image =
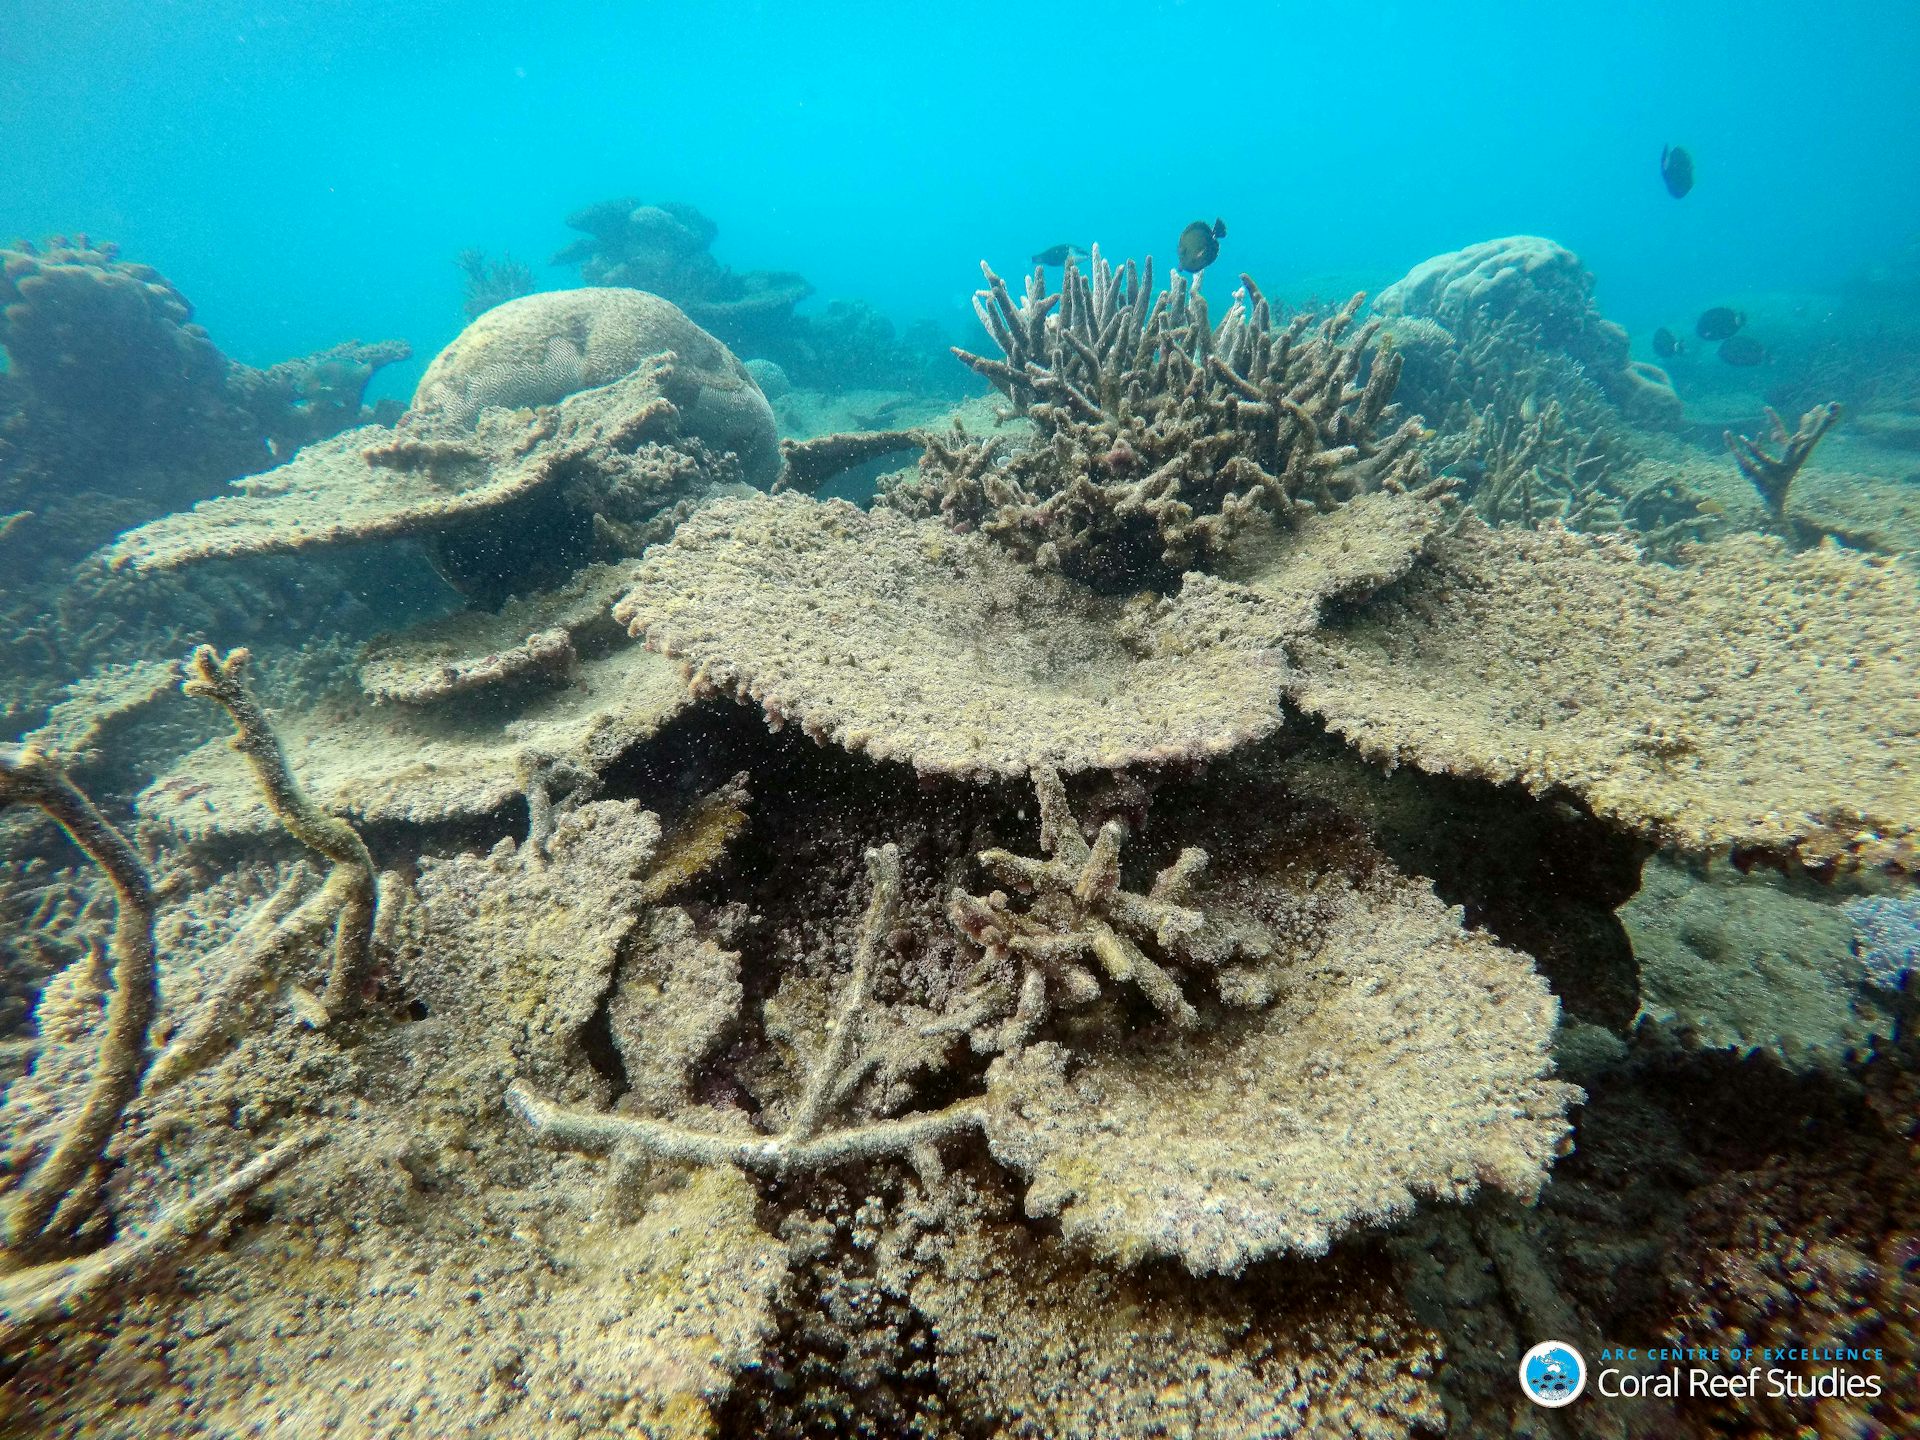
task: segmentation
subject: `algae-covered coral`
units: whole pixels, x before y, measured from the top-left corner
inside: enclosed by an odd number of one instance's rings
[[[122,534],[99,557],[132,585],[369,545],[446,577],[445,611],[343,650],[331,694],[284,694],[247,650],[194,646],[77,682],[34,745],[1,753],[6,913],[42,917],[49,981],[7,1098],[6,1424],[58,1434],[313,1433],[788,1435],[1464,1434],[1498,1408],[1475,1337],[1619,1321],[1580,1273],[1538,1260],[1543,1234],[1625,1246],[1622,1213],[1712,1201],[1687,1137],[1651,1199],[1604,1170],[1609,1131],[1661,1073],[1798,1051],[1746,1032],[1675,1023],[1677,987],[1637,915],[1614,916],[1649,855],[1782,866],[1798,885],[1896,886],[1915,863],[1915,587],[1901,562],[1756,533],[1660,554],[1533,515],[1489,529],[1427,467],[1446,447],[1397,392],[1413,349],[1349,305],[1285,319],[1249,277],[1215,325],[1195,280],[1096,259],[1017,301],[991,273],[978,310],[1003,358],[962,357],[1013,405],[1005,428],[890,430],[781,447],[751,372],[665,299],[612,285],[507,300],[435,359],[404,417],[312,443],[268,475]],[[1625,355],[1564,251],[1505,241],[1429,267],[1383,310],[1613,366]],[[1657,1323],[1705,1323],[1709,1287],[1769,1272],[1788,1200],[1749,1207],[1760,1230],[1703,1227]],[[695,215],[623,203],[583,217],[594,271],[707,255]],[[809,496],[833,454],[922,452],[869,506]],[[1817,1086],[1876,1037],[1858,1025],[1780,1083]],[[1594,403],[1646,418],[1649,378],[1609,367]],[[162,727],[128,727],[183,676],[200,707]],[[107,867],[98,881],[21,809],[48,812]],[[98,805],[66,770],[139,746],[138,767],[104,765]],[[1883,1137],[1852,1097],[1848,1131],[1879,1166]],[[1721,1324],[1780,1330],[1746,1290]],[[1831,1183],[1818,1167],[1779,1164],[1794,1186]]]

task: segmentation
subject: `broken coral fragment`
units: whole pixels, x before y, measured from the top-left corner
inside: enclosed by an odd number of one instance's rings
[[[673,542],[650,551],[614,614],[653,648],[683,660],[696,688],[759,703],[776,729],[791,720],[811,736],[935,774],[1018,775],[1047,766],[1065,772],[1217,756],[1278,727],[1285,663],[1280,644],[1317,619],[1321,601],[1412,562],[1427,533],[1395,508],[1404,497],[1381,497],[1381,507],[1345,507],[1311,519],[1296,536],[1253,548],[1241,581],[1191,574],[1177,597],[1124,602],[1025,567],[983,537],[954,534],[939,522],[787,495],[714,503],[682,525]],[[1402,547],[1395,564],[1367,547]]]
[[[989,1074],[987,1134],[994,1157],[1030,1177],[1026,1208],[1035,1218],[1058,1217],[1064,1236],[1121,1263],[1172,1255],[1197,1274],[1238,1273],[1253,1261],[1288,1252],[1317,1255],[1348,1230],[1398,1219],[1422,1196],[1462,1201],[1484,1185],[1531,1199],[1568,1130],[1563,1111],[1581,1092],[1551,1077],[1550,1048],[1558,1007],[1528,959],[1462,927],[1460,913],[1383,863],[1367,877],[1327,874],[1293,890],[1271,1007],[1252,1015],[1221,1013],[1202,1029],[1158,1031],[1146,1045],[1136,1036],[1077,1056],[1051,1041],[997,1060]]]
[[[1685,565],[1650,564],[1622,540],[1474,527],[1433,546],[1431,562],[1396,591],[1293,646],[1292,699],[1372,759],[1576,794],[1596,811],[1677,850],[1700,854],[1723,849],[1819,864],[1920,866],[1920,625],[1920,602],[1911,573],[1898,563],[1825,546],[1795,555],[1767,537],[1739,536],[1691,552]]]
[[[1088,1004],[1102,993],[1095,971],[1138,988],[1169,1023],[1187,1029],[1200,1022],[1173,972],[1147,952],[1150,948],[1178,968],[1211,971],[1231,959],[1264,959],[1271,947],[1253,931],[1225,928],[1186,903],[1209,858],[1204,850],[1188,846],[1156,877],[1148,894],[1136,893],[1121,885],[1120,851],[1128,832],[1125,822],[1109,819],[1090,846],[1070,809],[1058,772],[1043,769],[1034,774],[1046,860],[1026,858],[995,847],[976,856],[988,873],[1032,897],[1025,908],[1015,910],[1002,890],[984,897],[957,892],[949,910],[951,923],[982,949],[982,984],[960,1000],[958,1013],[928,1027],[927,1033],[977,1030],[991,1022],[1004,1022],[981,1049],[1016,1050],[1028,1043],[1059,1003]]]
[[[294,775],[322,809],[362,822],[426,824],[490,814],[527,793],[529,769],[546,774],[556,766],[596,774],[683,709],[690,700],[676,666],[636,645],[621,642],[605,654],[585,656],[567,688],[519,688],[507,694],[467,696],[458,704],[412,706],[343,702],[276,712],[274,719]],[[161,823],[186,840],[267,833],[275,824],[241,760],[223,740],[190,751],[143,791],[135,803],[143,820]]]

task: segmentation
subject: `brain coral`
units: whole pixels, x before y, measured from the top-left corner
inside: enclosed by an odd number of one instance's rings
[[[640,290],[595,287],[522,296],[483,313],[433,359],[419,383],[412,402],[417,410],[455,407],[478,394],[499,396],[492,403],[552,406],[576,391],[610,384],[637,369],[648,357],[671,351],[677,360],[667,394],[681,411],[684,428],[714,449],[736,452],[748,481],[766,489],[778,477],[779,461],[773,411],[746,368],[728,349],[667,300]]]

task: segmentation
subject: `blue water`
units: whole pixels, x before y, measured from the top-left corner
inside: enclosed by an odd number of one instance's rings
[[[798,269],[828,298],[863,297],[902,321],[930,315],[967,334],[966,301],[983,255],[1005,270],[1059,240],[1166,258],[1182,224],[1220,214],[1230,225],[1217,289],[1245,267],[1272,290],[1327,294],[1386,283],[1425,256],[1499,234],[1541,232],[1576,248],[1599,277],[1602,308],[1640,333],[1733,295],[1826,287],[1919,228],[1920,6],[1863,3],[1368,4],[918,5],[508,5],[496,0],[93,0],[6,0],[0,32],[0,230],[25,236],[83,229],[164,270],[230,355],[263,364],[350,336],[408,338],[423,359],[459,329],[461,288],[451,257],[470,245],[536,262],[543,287],[574,282],[542,262],[568,239],[562,215],[613,194],[690,201],[719,221],[718,258],[737,268]],[[1700,183],[1684,202],[1667,197],[1656,170],[1665,141],[1692,149]]]

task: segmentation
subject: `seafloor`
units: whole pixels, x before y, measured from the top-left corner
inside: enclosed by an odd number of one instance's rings
[[[466,256],[473,319],[401,405],[364,405],[367,382],[406,347],[354,343],[263,371],[227,360],[162,275],[82,236],[0,250],[0,564],[4,585],[0,1018],[6,1061],[0,1432],[43,1436],[1180,1436],[1888,1437],[1920,1434],[1914,1379],[1920,1206],[1910,975],[1920,946],[1920,599],[1909,555],[1920,529],[1919,347],[1777,337],[1765,376],[1654,367],[1598,311],[1581,261],[1551,240],[1514,236],[1432,259],[1367,301],[1285,308],[1244,276],[1168,277],[1106,260],[979,292],[980,338],[956,359],[856,305],[802,316],[799,277],[717,268],[697,210],[619,201],[574,216],[582,288],[537,294],[513,267]],[[1549,1336],[1583,1347],[1878,1347],[1879,1395],[1531,1406],[1514,1381],[1520,1353]]]

